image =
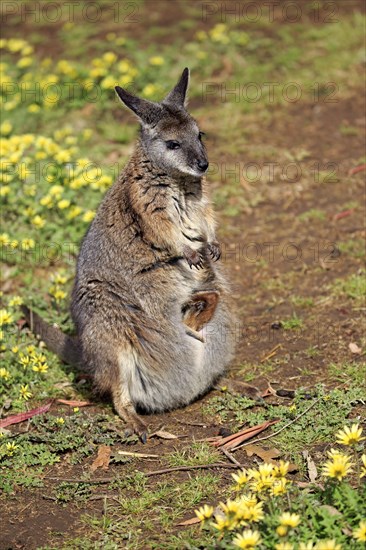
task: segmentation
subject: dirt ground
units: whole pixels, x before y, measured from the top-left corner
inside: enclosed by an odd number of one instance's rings
[[[353,307],[349,300],[333,294],[331,289],[336,280],[359,273],[363,266],[363,255],[343,252],[340,243],[363,242],[365,235],[363,206],[364,202],[364,172],[350,175],[365,153],[365,142],[362,136],[365,107],[362,92],[358,90],[345,97],[338,95],[336,103],[301,103],[277,111],[267,124],[261,121],[256,132],[252,132],[250,146],[243,146],[242,157],[245,163],[251,162],[251,152],[265,146],[276,151],[306,151],[306,156],[294,161],[302,171],[291,181],[281,179],[281,170],[292,161],[280,159],[274,170],[273,181],[268,183],[258,205],[249,205],[242,215],[223,216],[218,208],[218,230],[223,252],[222,261],[232,285],[233,312],[237,317],[236,325],[237,347],[230,375],[250,382],[265,390],[269,383],[278,388],[312,388],[319,383],[326,383],[329,388],[343,383],[330,377],[328,370],[331,363],[363,362],[362,356],[350,354],[349,342],[364,342],[364,306]],[[136,470],[149,471],[167,467],[163,458],[173,450],[182,449],[190,442],[217,435],[221,426],[218,418],[214,417],[209,422],[201,409],[217,391],[181,410],[148,418],[150,431],[154,432],[163,426],[166,431],[180,436],[179,440],[149,439],[146,445],[138,443],[133,446],[132,451],[160,455],[162,459],[111,465],[108,472],[99,471],[94,474],[101,482],[93,487],[92,496],[82,505],[70,502],[65,506],[59,504],[53,495],[60,481],[79,479],[90,466],[90,457],[81,465],[72,466],[66,458],[46,471],[43,487],[19,490],[2,501],[0,550],[32,550],[40,547],[59,548],[69,539],[89,535],[85,523],[79,522],[81,514],[103,519],[106,503],[103,480],[126,475]],[[282,325],[283,318],[301,317],[303,324],[298,331],[286,331]],[[243,193],[250,198],[257,190],[254,183],[243,180]],[[179,481],[195,475],[194,471],[170,474],[169,480]],[[224,488],[230,477],[231,469],[217,469]],[[313,307],[291,301],[293,295],[312,301]],[[323,210],[324,218],[301,216],[312,210]],[[85,410],[85,414],[91,415],[103,410],[103,404]],[[54,415],[65,413],[66,408],[59,404],[52,409]],[[349,134],[340,132],[341,125],[359,130]],[[240,461],[249,462],[243,450],[234,455]],[[266,159],[263,152],[263,159],[254,158],[264,171]],[[140,548],[150,548],[154,541],[150,533],[148,543]],[[154,475],[149,481],[152,487],[161,478]],[[215,143],[209,149],[210,157],[215,158]],[[131,446],[121,443],[117,449],[131,450]],[[214,178],[213,191],[219,187],[218,177]],[[186,520],[192,516],[192,510],[187,510]],[[174,19],[172,10],[166,22]],[[228,164],[234,160],[227,154]],[[113,490],[106,496],[113,499]],[[311,184],[303,185],[304,178]],[[155,544],[160,540],[157,532]]]

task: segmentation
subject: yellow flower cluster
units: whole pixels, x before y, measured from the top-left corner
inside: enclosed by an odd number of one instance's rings
[[[242,31],[236,31],[229,28],[226,24],[222,23],[218,23],[207,32],[202,30],[201,30],[196,33],[196,39],[200,42],[208,42],[225,45],[232,44],[239,46],[243,46],[247,45],[250,40],[249,36],[246,32]]]
[[[51,279],[53,283],[50,287],[48,292],[52,297],[55,300],[56,304],[60,304],[66,297],[68,293],[61,287],[66,284],[67,280],[67,276],[63,273],[59,273],[52,274]]]
[[[24,40],[2,39],[0,43],[0,48],[13,55],[21,57],[13,64],[1,63],[1,77],[4,84],[4,90],[9,90],[8,94],[1,96],[5,111],[10,111],[26,101],[28,105],[27,109],[30,114],[38,113],[43,109],[53,109],[61,102],[68,102],[72,99],[80,98],[88,100],[89,94],[93,97],[97,94],[97,85],[102,89],[112,89],[117,84],[124,86],[134,81],[139,72],[131,60],[127,59],[118,60],[117,55],[111,51],[107,51],[100,57],[93,58],[89,67],[62,58],[55,65],[51,58],[45,58],[39,63],[32,56],[34,48]],[[164,61],[160,56],[150,58],[150,65],[161,65]],[[51,66],[54,72],[49,74]]]
[[[33,134],[11,135],[0,137],[0,145],[2,152],[2,161],[0,167],[0,181],[7,184],[1,188],[7,192],[1,194],[3,200],[7,203],[12,204],[16,202],[27,222],[36,232],[40,232],[47,227],[50,215],[54,221],[54,212],[63,219],[72,220],[78,217],[83,223],[90,223],[96,213],[92,210],[83,208],[74,202],[82,199],[79,189],[87,187],[98,192],[104,192],[113,182],[112,177],[106,174],[89,159],[76,156],[78,149],[74,146],[63,148],[65,143],[73,142],[77,138],[71,134],[72,128],[55,131],[54,139]],[[35,246],[35,241],[29,236],[20,240],[14,238],[7,233],[1,233],[0,238],[0,244],[9,249],[32,250]],[[89,139],[90,133],[84,133],[84,139]],[[43,161],[46,162],[47,170],[43,169]],[[28,197],[32,197],[32,203],[30,207]],[[41,190],[48,187],[46,194]]]
[[[276,496],[285,493],[290,482],[286,477],[287,473],[288,473],[289,463],[281,461],[277,466],[271,463],[265,463],[259,466],[257,470],[253,469],[243,470],[236,474],[233,474],[233,478],[236,482],[236,489],[240,490],[244,485],[249,484],[250,490],[256,493],[262,493],[264,497],[266,495]]]
[[[27,348],[28,354],[25,354],[21,352],[19,354],[18,362],[25,369],[29,368],[36,372],[43,374],[47,372],[49,367],[47,363],[47,359],[44,354],[36,352],[35,348],[33,346]]]

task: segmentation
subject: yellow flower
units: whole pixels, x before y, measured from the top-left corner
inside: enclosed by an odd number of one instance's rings
[[[283,478],[287,475],[289,467],[289,462],[285,462],[282,460],[281,459],[279,465],[274,466],[273,473],[274,477],[279,478]]]
[[[270,491],[273,496],[276,496],[281,495],[285,493],[287,489],[288,481],[286,478],[281,478],[274,483]]]
[[[10,379],[11,377],[11,375],[9,371],[5,368],[0,368],[0,378],[2,378],[6,381]]]
[[[64,199],[63,199],[59,201],[57,205],[59,209],[63,210],[64,209],[68,208],[70,205],[70,200]]]
[[[19,347],[17,346],[15,346],[11,348],[12,353],[17,354],[19,351]]]
[[[353,538],[360,542],[365,542],[366,540],[366,521],[361,521],[358,528],[356,528],[353,532]]]
[[[13,128],[12,124],[8,121],[4,121],[0,126],[0,133],[5,136],[9,135],[11,132]]]
[[[63,425],[65,422],[64,418],[60,417],[57,417],[56,419],[56,423],[59,425]]]
[[[248,472],[244,469],[237,473],[233,473],[232,476],[232,477],[237,484],[236,487],[236,489],[240,489],[242,485],[245,485],[249,480]]]
[[[279,521],[281,525],[286,526],[293,528],[297,527],[300,523],[300,516],[297,514],[287,512],[283,512],[279,518]]]
[[[24,384],[26,385],[22,385],[19,391],[20,395],[20,397],[24,399],[25,400],[27,400],[32,397],[32,393],[30,392],[28,388],[28,384]]]
[[[242,521],[242,520],[252,522],[256,522],[260,521],[264,518],[263,507],[263,502],[255,502],[255,499],[251,501],[244,498],[239,501],[239,506],[236,515],[237,518]]]
[[[309,541],[306,543],[300,543],[299,548],[299,550],[312,550],[314,549],[314,545],[313,541]]]
[[[232,521],[228,518],[224,516],[218,516],[216,519],[216,523],[211,523],[212,526],[219,531],[227,531],[234,527]]]
[[[42,108],[38,105],[34,103],[32,104],[31,104],[27,107],[27,111],[31,113],[36,113],[40,111],[41,109]]]
[[[294,546],[291,543],[287,542],[280,542],[275,545],[275,550],[293,550]]]
[[[10,242],[10,238],[8,234],[7,233],[4,233],[0,234],[0,245],[8,246]]]
[[[157,89],[157,87],[153,84],[149,84],[145,86],[142,92],[142,95],[148,97],[152,96],[156,93]]]
[[[78,216],[82,211],[82,208],[78,206],[72,206],[69,211],[67,215],[67,219],[71,220]]]
[[[56,286],[50,288],[50,292],[51,296],[55,299],[56,303],[60,303],[62,300],[66,298],[67,294],[67,293],[60,288],[56,285]]]
[[[74,407],[73,410],[74,413],[78,413],[80,409],[78,408],[80,407]]]
[[[251,550],[261,542],[260,535],[258,531],[249,530],[245,530],[242,534],[238,534],[232,541],[233,545],[241,549],[247,549]]]
[[[14,319],[13,318],[12,314],[10,313],[5,309],[1,309],[0,312],[0,326],[6,325],[12,323]]]
[[[122,73],[126,73],[130,71],[131,66],[131,62],[128,60],[121,60],[118,64],[117,66],[118,70]]]
[[[23,367],[24,369],[28,367],[31,363],[31,359],[30,356],[22,354],[20,354],[19,362]]]
[[[149,63],[154,66],[160,66],[164,64],[164,58],[160,56],[154,56],[149,59]]]
[[[107,52],[103,54],[103,59],[107,64],[112,65],[117,59],[117,57],[115,53],[113,52]]]
[[[107,76],[101,81],[100,86],[104,89],[110,89],[114,88],[117,84],[116,79],[112,76]]]
[[[69,150],[59,150],[54,156],[55,160],[59,163],[61,164],[70,162],[71,158],[71,155]]]
[[[284,536],[286,536],[288,532],[288,527],[283,525],[279,525],[276,529],[277,534],[281,537]]]
[[[61,274],[62,273],[55,273],[52,277],[52,281],[56,284],[62,285],[67,283],[67,278],[66,276]]]
[[[10,194],[10,187],[8,186],[1,186],[0,189],[0,195],[1,197],[5,197]]]
[[[214,510],[214,508],[206,504],[202,507],[201,507],[197,510],[195,510],[195,512],[197,516],[200,520],[202,522],[212,517]]]
[[[326,462],[323,467],[323,475],[326,477],[335,478],[341,480],[349,474],[352,470],[353,463],[351,463],[351,459],[349,456],[338,453],[333,449],[327,454],[332,456],[332,459]]]
[[[348,446],[351,446],[365,439],[365,437],[361,437],[362,432],[362,428],[360,428],[358,424],[353,424],[350,429],[348,426],[345,427],[336,434],[337,442],[338,443]]]
[[[53,199],[51,196],[52,195],[46,195],[40,199],[40,204],[48,208],[52,208],[53,204],[54,206]]]
[[[206,40],[207,38],[207,33],[205,31],[201,30],[202,31],[198,31],[195,36],[196,36],[197,40],[202,41]]]
[[[29,238],[26,238],[21,241],[21,246],[22,250],[26,250],[33,249],[35,246],[35,242],[33,239]]]
[[[333,539],[331,540],[324,540],[318,541],[315,547],[314,546],[314,550],[342,550],[342,549],[341,545],[336,543],[337,542]]]
[[[9,306],[12,307],[16,307],[22,304],[23,302],[22,298],[19,296],[14,296],[9,302]]]
[[[364,454],[361,456],[361,460],[363,464],[361,467],[360,479],[361,478],[365,476],[366,476],[366,454]]]
[[[7,442],[5,448],[6,446],[6,453],[8,456],[12,456],[19,446],[14,443],[10,442]]]
[[[87,210],[82,217],[82,220],[87,223],[92,221],[93,220],[95,216],[95,212],[90,210]]]
[[[63,187],[60,185],[53,185],[50,189],[49,194],[57,199],[60,199],[63,191]]]
[[[32,369],[33,371],[41,373],[46,373],[48,370],[48,365],[45,363],[40,362],[36,362],[33,366]]]
[[[35,215],[32,220],[32,224],[38,229],[39,229],[43,228],[46,223],[46,220],[39,215]]]
[[[33,59],[30,57],[23,57],[17,62],[17,66],[20,68],[24,68],[28,67],[33,63]]]
[[[239,504],[237,501],[233,501],[229,499],[228,499],[226,503],[226,504],[221,502],[220,505],[224,512],[227,516],[231,515],[236,514],[239,508]]]

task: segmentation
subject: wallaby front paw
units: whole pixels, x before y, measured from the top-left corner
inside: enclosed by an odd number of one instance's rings
[[[207,246],[208,251],[214,261],[218,261],[219,260],[221,256],[221,252],[220,245],[217,241],[213,241],[212,243],[208,243]]]
[[[187,246],[185,246],[183,250],[183,252],[184,256],[188,263],[188,264],[192,270],[192,266],[196,267],[198,269],[203,268],[203,265],[204,259],[200,252],[194,250]]]

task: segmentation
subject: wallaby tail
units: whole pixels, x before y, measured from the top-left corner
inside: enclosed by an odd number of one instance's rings
[[[80,345],[77,337],[72,337],[65,334],[56,326],[49,324],[45,321],[36,313],[23,305],[21,308],[27,323],[32,332],[43,341],[44,341],[48,349],[53,352],[64,362],[73,365],[81,365],[82,359]]]

